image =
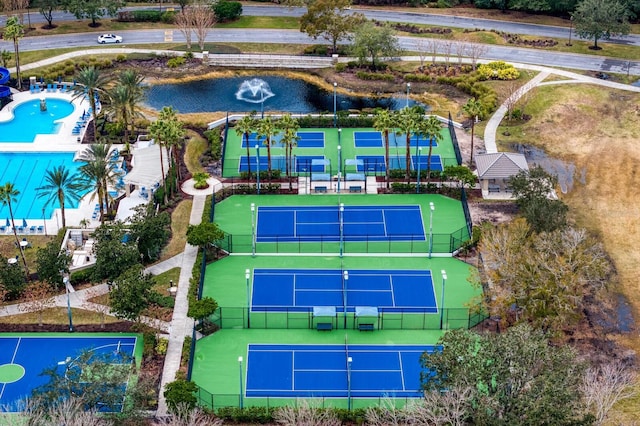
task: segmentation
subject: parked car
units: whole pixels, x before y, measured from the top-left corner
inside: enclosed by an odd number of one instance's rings
[[[98,43],[102,44],[109,43],[121,43],[122,41],[122,37],[114,34],[103,34],[98,37]]]

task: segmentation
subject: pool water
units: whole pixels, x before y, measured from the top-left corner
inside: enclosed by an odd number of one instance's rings
[[[14,110],[14,117],[11,121],[0,122],[0,142],[7,142],[32,143],[37,134],[54,134],[58,132],[60,124],[56,124],[55,121],[65,117],[72,113],[74,109],[73,104],[65,100],[48,98],[46,99],[47,111],[40,111],[40,100],[36,99],[28,101],[17,106]]]
[[[49,196],[37,197],[37,188],[46,184],[45,180],[46,172],[56,166],[63,165],[73,174],[78,171],[82,163],[73,161],[74,153],[49,153],[45,152],[27,153],[16,153],[0,152],[0,186],[10,181],[19,192],[16,203],[11,203],[16,226],[21,226],[23,218],[27,220],[28,226],[41,225],[43,217],[47,219],[51,218],[53,210],[60,207],[57,201],[44,207]],[[0,224],[4,225],[10,214],[7,206],[0,205]],[[77,208],[77,203],[70,203],[66,201],[65,208]],[[28,219],[37,219],[31,223]]]

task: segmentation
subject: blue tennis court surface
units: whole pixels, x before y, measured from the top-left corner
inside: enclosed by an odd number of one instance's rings
[[[298,148],[324,148],[324,132],[314,132],[311,131],[307,132],[297,132],[298,140],[296,143]],[[263,137],[259,137],[256,133],[252,133],[249,137],[249,148],[252,148],[259,144],[262,149],[265,138]],[[284,146],[281,141],[282,139],[282,134],[271,137],[272,147],[280,148]],[[247,148],[246,138],[242,134],[242,147]]]
[[[378,172],[385,171],[385,160],[384,156],[368,155],[359,155],[355,158],[360,161],[357,166],[357,170],[360,172]],[[421,155],[419,156],[411,155],[411,162],[412,170],[417,170],[419,162],[420,165],[420,170],[427,170],[428,162],[428,155]],[[403,155],[394,155],[389,157],[390,169],[406,169],[406,157]],[[431,155],[431,165],[430,170],[435,171],[443,171],[443,166],[441,158],[439,155]]]
[[[348,279],[344,280],[343,271],[328,269],[255,269],[253,273],[253,285],[251,305],[252,311],[309,311],[316,306],[334,306],[337,312],[344,312],[344,306],[348,312],[354,312],[356,306],[367,306],[383,308],[385,312],[409,312],[432,313],[438,312],[431,273],[429,270],[348,270]]]
[[[356,148],[367,148],[384,147],[384,139],[381,132],[361,131],[354,131],[354,142]],[[431,144],[432,147],[438,147],[436,139],[430,139],[420,135],[412,135],[410,141],[410,147],[427,147]],[[389,145],[393,147],[406,147],[406,134],[397,135],[393,131],[389,131]]]
[[[323,160],[326,158],[322,155],[317,155],[315,156],[295,156],[292,160],[292,169],[298,172],[307,172],[311,169],[312,173],[321,173],[325,171],[325,166],[321,164],[312,164],[312,159]],[[239,172],[247,172],[249,162],[250,160],[251,170],[254,174],[258,167],[258,162],[256,156],[251,156],[248,160],[248,156],[240,156]],[[286,170],[285,156],[272,156],[272,170],[279,170],[284,173]],[[259,167],[260,171],[268,171],[268,157],[261,155],[259,159]]]
[[[422,155],[418,157],[416,156],[411,156],[413,170],[417,170],[418,166],[418,159],[420,164],[420,170],[426,170],[429,163],[429,159],[427,155]],[[430,164],[430,170],[435,171],[443,171],[443,167],[440,155],[431,155]]]
[[[79,356],[82,351],[89,350],[97,354],[126,354],[127,358],[133,359],[137,338],[135,337],[39,337],[0,337],[0,381],[0,398],[0,411],[21,411],[23,407],[21,400],[31,396],[32,390],[47,383],[49,377],[39,375],[46,369],[50,368],[67,369],[73,367],[73,361]],[[102,411],[120,411],[122,406]],[[122,387],[123,399],[127,383],[123,383]]]
[[[420,384],[420,356],[425,352],[433,352],[437,348],[430,345],[402,345],[396,346],[374,345],[270,345],[251,344],[248,348],[248,357],[246,377],[246,397],[328,397],[345,398],[349,396],[355,398],[402,397],[421,397]]]
[[[420,205],[388,206],[344,206],[344,211],[340,212],[340,206],[259,206],[257,213],[256,242],[267,242],[330,241],[339,242],[342,233],[343,241],[425,241],[425,234]]]

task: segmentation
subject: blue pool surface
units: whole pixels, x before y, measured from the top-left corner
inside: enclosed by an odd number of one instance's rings
[[[82,163],[73,161],[74,153],[49,153],[45,152],[25,153],[18,153],[0,152],[0,186],[8,182],[13,183],[15,188],[20,192],[15,203],[11,203],[16,226],[21,226],[23,218],[27,220],[28,226],[41,225],[43,217],[49,219],[52,215],[54,209],[60,207],[57,201],[46,206],[44,205],[48,197],[38,198],[36,188],[45,185],[46,172],[56,166],[63,165],[69,170],[71,174],[77,172]],[[8,207],[0,205],[0,224],[5,225],[6,218],[10,217]],[[77,204],[66,202],[64,208],[77,208]],[[35,219],[41,221],[30,223],[29,219]]]
[[[14,117],[11,121],[0,122],[0,142],[7,142],[32,143],[37,134],[56,134],[59,130],[59,125],[54,122],[67,116],[73,112],[74,108],[73,104],[66,100],[46,98],[47,111],[40,111],[40,100],[36,99],[28,101],[17,106],[14,110]]]

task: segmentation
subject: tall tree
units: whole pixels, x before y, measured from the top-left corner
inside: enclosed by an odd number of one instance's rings
[[[15,58],[16,70],[17,88],[20,90],[22,87],[21,75],[20,66],[19,45],[19,41],[24,35],[24,26],[21,24],[16,16],[12,16],[7,19],[3,36],[4,39],[13,41]]]
[[[49,29],[54,27],[52,23],[53,19],[53,12],[59,9],[62,5],[62,0],[35,0],[34,6],[38,8],[39,12],[44,18],[47,22],[47,26],[43,27]]]
[[[92,199],[97,197],[99,205],[102,223],[106,219],[105,214],[105,205],[107,208],[106,213],[109,213],[108,186],[116,184],[119,174],[112,156],[111,148],[111,144],[92,144],[80,153],[79,158],[84,164],[80,167],[80,171],[85,187],[93,191]]]
[[[386,186],[388,190],[390,185],[389,172],[390,167],[389,160],[389,133],[392,132],[396,123],[396,115],[387,109],[381,109],[375,112],[376,114],[373,125],[376,131],[382,132],[385,150],[385,174]]]
[[[109,81],[107,77],[101,73],[101,71],[93,66],[81,68],[75,77],[76,83],[73,90],[74,91],[73,100],[87,96],[90,107],[93,120],[94,142],[97,141],[98,134],[97,130],[98,104],[98,96],[101,94],[106,94],[105,89]]]
[[[396,125],[397,127],[396,134],[405,136],[405,142],[406,146],[405,157],[406,169],[405,177],[408,183],[411,181],[411,148],[410,144],[412,136],[415,135],[420,127],[421,121],[425,119],[419,110],[420,109],[407,107],[399,111],[397,115]]]
[[[118,277],[114,281],[109,296],[109,302],[113,312],[118,318],[122,318],[133,321],[137,321],[144,310],[150,305],[153,291],[151,290],[155,284],[152,274],[145,274],[143,266],[139,264],[133,266],[126,270]]]
[[[65,0],[65,10],[74,15],[78,19],[91,19],[90,27],[98,27],[97,20],[102,18],[105,16],[115,16],[118,10],[124,6],[124,2],[120,0]]]
[[[206,37],[211,27],[215,24],[216,20],[215,15],[210,4],[203,2],[197,2],[186,7],[193,9],[192,17],[193,21],[193,26],[197,37],[200,50],[204,50],[204,46],[206,39]]]
[[[441,132],[442,128],[442,124],[435,115],[431,115],[428,119],[419,121],[417,130],[421,136],[423,136],[429,141],[429,145],[427,161],[427,168],[426,172],[427,178],[427,184],[429,184],[431,180],[431,162],[433,145],[438,143],[442,140],[442,136]]]
[[[473,392],[467,394],[470,400],[466,407],[465,424],[490,425],[568,425],[589,424],[579,390],[584,366],[570,346],[555,346],[550,344],[546,335],[527,324],[521,324],[501,334],[478,334],[469,330],[451,330],[440,339],[441,350],[423,354],[420,361],[424,369],[421,377],[424,390],[445,392],[449,389],[473,388]]]
[[[17,233],[17,229],[15,225],[15,221],[13,209],[13,205],[17,202],[17,198],[20,193],[11,182],[7,182],[2,186],[0,186],[0,204],[8,207],[12,229],[14,234],[16,247],[19,248],[24,267],[24,270],[27,281],[29,280],[29,272],[24,250],[20,243]]]
[[[283,144],[285,151],[286,175],[289,180],[289,186],[291,190],[291,175],[293,166],[292,162],[293,150],[297,145],[297,143],[300,138],[297,133],[300,127],[297,119],[292,118],[291,114],[286,114],[279,120],[278,127],[282,129],[282,134],[281,143]]]
[[[179,150],[184,140],[185,131],[182,124],[177,117],[177,112],[171,107],[164,106],[160,112],[157,120],[151,124],[149,130],[151,135],[159,145],[160,151],[160,162],[163,185],[165,182],[165,174],[163,156],[163,149],[171,148],[173,155],[173,165],[179,169]],[[166,189],[164,192],[165,204],[168,202],[168,195]]]
[[[82,198],[83,192],[88,188],[83,184],[81,176],[77,173],[72,173],[64,165],[60,165],[46,171],[44,178],[45,184],[36,189],[39,198],[48,198],[45,202],[45,206],[57,202],[60,206],[62,218],[62,228],[66,227],[66,220],[65,207],[67,200],[71,203],[79,201]]]
[[[471,121],[471,145],[470,162],[470,166],[473,167],[474,141],[474,135],[475,125],[476,119],[480,117],[483,112],[483,107],[481,101],[475,98],[470,98],[463,106],[463,110]]]
[[[385,57],[393,57],[398,55],[401,51],[398,39],[395,35],[393,30],[389,25],[377,26],[370,21],[365,21],[356,28],[352,48],[353,52],[359,59],[360,63],[365,64],[370,57],[371,61],[371,66],[374,70],[377,66],[376,62],[378,58]]]
[[[144,94],[144,87],[143,85],[144,77],[135,70],[125,70],[119,75],[118,84],[124,86],[127,90],[129,124],[133,132],[135,118],[143,117],[139,109],[139,107],[143,100]],[[128,139],[125,142],[127,151],[130,149]]]
[[[364,16],[360,14],[351,14],[348,10],[351,4],[351,0],[317,0],[312,2],[308,5],[306,13],[300,19],[300,31],[305,33],[315,39],[322,37],[331,43],[333,52],[337,52],[337,45],[340,40],[350,40],[351,31],[364,21]]]
[[[273,141],[273,137],[280,133],[280,130],[277,123],[272,118],[267,116],[259,120],[257,129],[257,133],[259,137],[264,138],[263,144],[267,147],[267,155],[268,177],[271,182],[272,176],[271,147]]]
[[[122,272],[127,270],[131,267],[140,263],[141,257],[135,241],[131,238],[125,238],[126,232],[124,226],[121,222],[117,221],[112,223],[100,225],[94,232],[94,236],[95,240],[94,249],[96,260],[92,278],[96,281],[102,281],[113,282]]]
[[[594,40],[594,44],[591,48],[597,50],[601,49],[598,45],[598,40],[602,39],[607,40],[613,36],[627,35],[631,28],[629,22],[630,12],[625,2],[618,0],[603,1],[601,0],[582,0],[572,14],[576,34],[583,38]]]
[[[244,141],[246,146],[248,179],[250,183],[251,177],[250,144],[249,140],[250,136],[257,128],[256,111],[252,111],[250,114],[243,116],[243,118],[237,121],[234,127],[234,130],[238,136],[244,137]]]

